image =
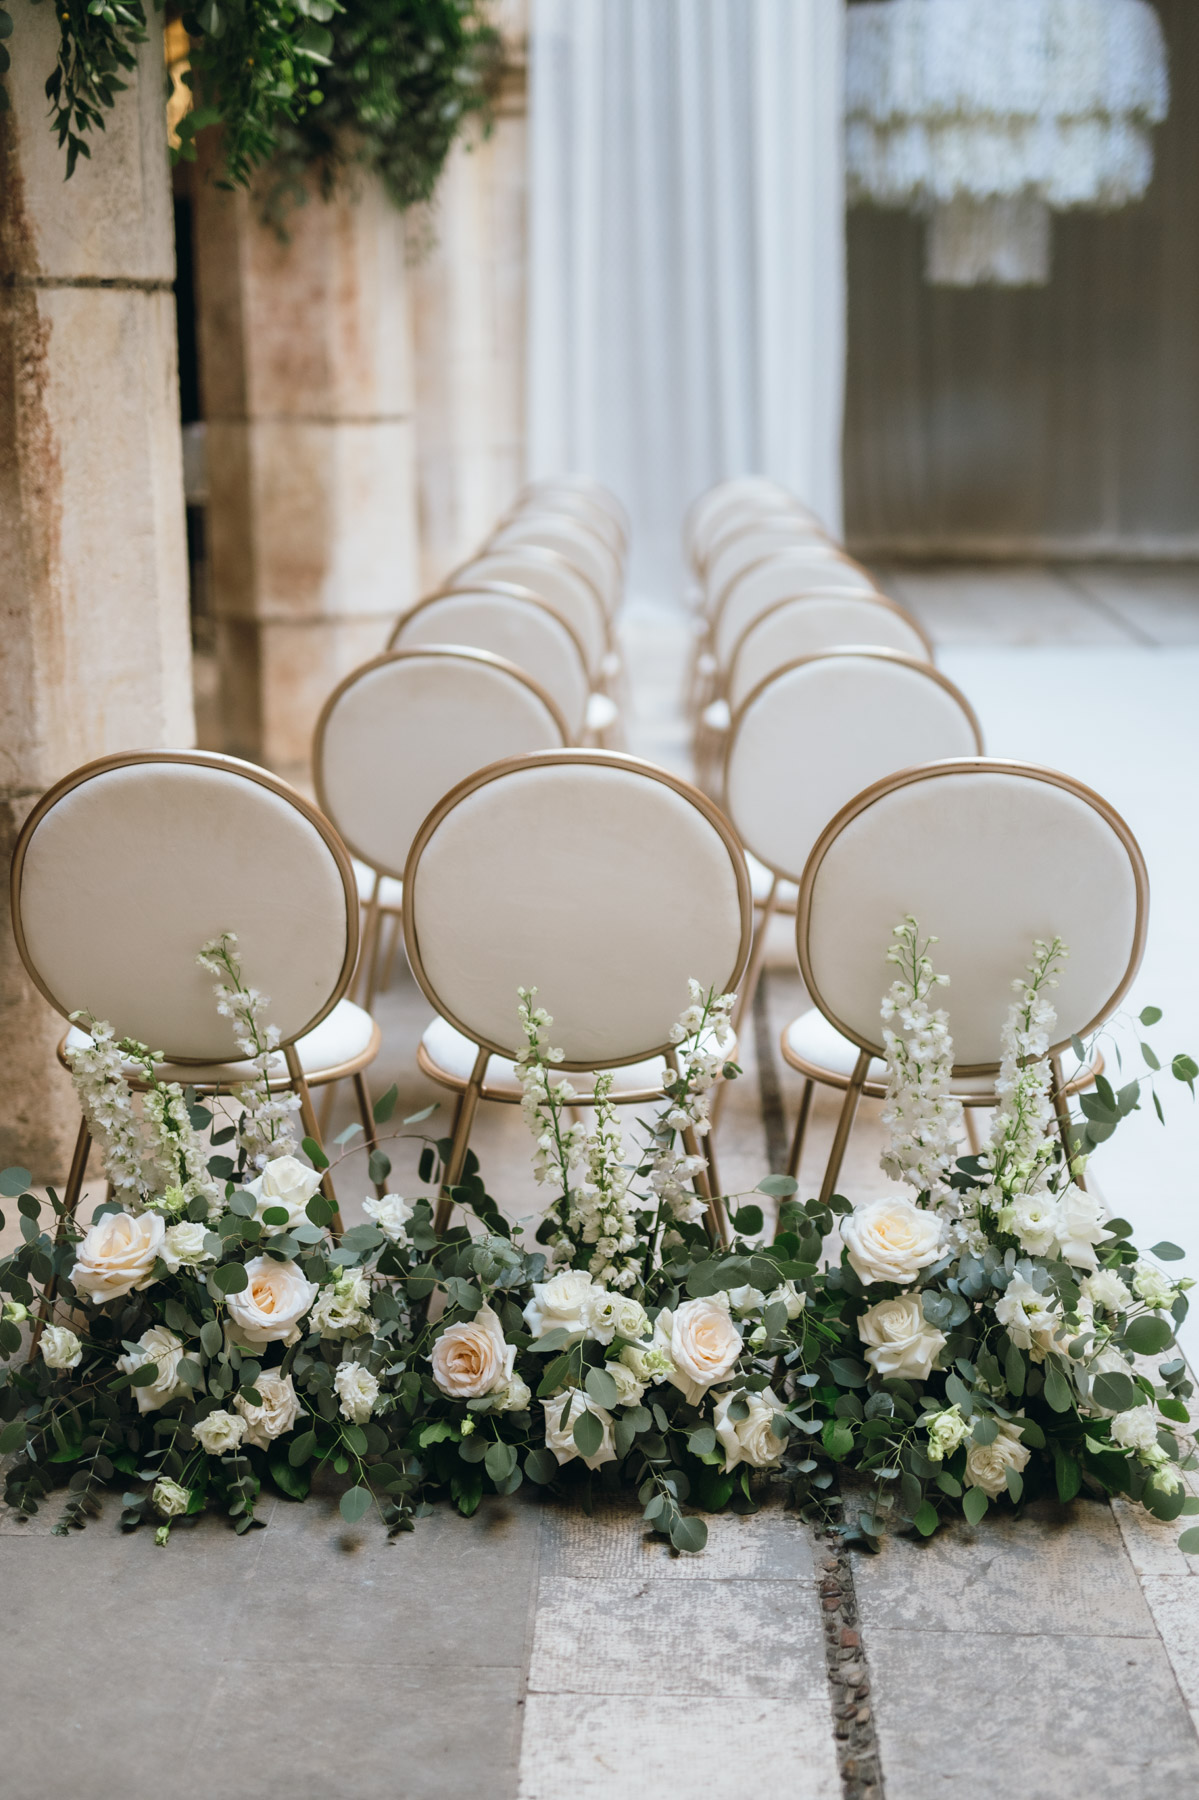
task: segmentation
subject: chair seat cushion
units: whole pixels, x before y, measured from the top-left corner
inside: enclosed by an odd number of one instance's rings
[[[421,1048],[430,1072],[439,1071],[449,1085],[466,1086],[477,1056],[477,1046],[442,1018],[435,1016],[422,1037]],[[660,1094],[665,1071],[664,1058],[658,1057],[613,1069],[613,1098]],[[519,1101],[523,1092],[513,1061],[493,1055],[488,1064],[483,1089],[484,1098]],[[592,1094],[596,1077],[591,1072],[561,1071],[583,1100]],[[729,1045],[728,1056],[735,1057],[735,1047]]]
[[[768,896],[773,878],[771,870],[746,849],[745,855],[750,876],[753,901],[756,906],[763,906]],[[798,885],[784,878],[780,883],[775,905],[775,912],[796,912],[798,896]]]
[[[402,912],[403,888],[401,881],[389,875],[382,875],[379,897],[382,910]],[[376,871],[356,857],[352,859],[360,903],[367,905],[372,897]]]
[[[296,1046],[302,1070],[311,1081],[325,1072],[356,1060],[370,1049],[376,1030],[374,1021],[368,1013],[347,999],[342,999],[312,1031],[298,1040]],[[156,1074],[161,1081],[189,1084],[230,1086],[244,1083],[254,1077],[251,1065],[243,1060],[226,1063],[197,1066],[167,1062],[156,1064]],[[64,1041],[64,1049],[81,1047],[91,1041],[78,1026],[72,1026]],[[282,1050],[272,1054],[271,1079],[287,1077],[286,1063]],[[136,1072],[136,1065],[126,1064],[126,1071]]]
[[[812,1008],[791,1022],[782,1033],[783,1057],[794,1067],[808,1066],[832,1078],[832,1085],[847,1086],[859,1053],[858,1046],[838,1032],[817,1008]],[[993,1080],[986,1076],[958,1076],[951,1079],[951,1092],[960,1097],[993,1094]],[[1063,1072],[1070,1089],[1082,1075],[1082,1085],[1088,1085],[1097,1069],[1102,1070],[1102,1059],[1097,1057],[1084,1073],[1072,1053],[1063,1058]],[[885,1090],[887,1075],[885,1061],[876,1057],[871,1060],[867,1075],[867,1092]]]

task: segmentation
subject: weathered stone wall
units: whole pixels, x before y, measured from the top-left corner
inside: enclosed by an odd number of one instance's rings
[[[91,158],[64,184],[64,156],[49,128],[43,84],[54,64],[58,34],[54,8],[22,7],[12,48],[11,110],[0,115],[0,687],[0,835],[7,863],[17,831],[36,797],[72,767],[110,751],[193,742],[187,585],[173,297],[174,254],[163,98],[161,24],[150,8],[150,41]],[[0,1108],[0,1163],[23,1161],[41,1175],[61,1175],[77,1119],[68,1082],[53,1058],[63,1023],[36,994],[21,967],[9,927],[6,886],[0,927],[0,1037],[5,1053],[4,1105]]]

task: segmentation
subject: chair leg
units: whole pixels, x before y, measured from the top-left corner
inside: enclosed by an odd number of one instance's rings
[[[466,1159],[471,1131],[490,1055],[486,1049],[480,1047],[466,1088],[461,1096],[453,1134],[450,1154],[434,1219],[434,1230],[440,1237],[447,1230],[453,1208],[450,1192],[459,1183]]]
[[[814,1083],[810,1078],[805,1080],[801,1096],[798,1114],[787,1162],[786,1174],[797,1179],[802,1155],[802,1151],[814,1092]]]
[[[845,1095],[819,1197],[821,1203],[826,1205],[836,1190],[836,1183],[839,1176],[871,1058],[870,1052],[862,1050],[859,1054]]]
[[[1060,1138],[1068,1170],[1072,1159],[1071,1136],[1071,1124],[1068,1103],[1065,1097],[1065,1079],[1060,1057],[1055,1055],[1050,1058],[1050,1063],[1053,1081],[1053,1101]],[[1085,1180],[1081,1174],[1073,1179],[1082,1191],[1086,1191]]]
[[[714,1132],[710,1129],[700,1140],[701,1152],[705,1157],[710,1195],[714,1197],[722,1197],[723,1191],[719,1176],[714,1141]]]
[[[54,1237],[55,1263],[58,1251],[64,1241],[68,1225],[77,1210],[84,1182],[89,1152],[92,1140],[86,1117],[81,1118],[63,1197],[62,1209],[57,1222]],[[58,1288],[58,1274],[55,1266],[43,1291],[32,1331],[27,1362],[32,1363],[36,1356],[42,1334],[51,1315]]]
[[[975,1109],[966,1105],[963,1110],[966,1135],[970,1152],[975,1155],[979,1154],[981,1147],[981,1142],[977,1124],[974,1114]]]
[[[309,1086],[303,1072],[295,1047],[293,1042],[285,1046],[284,1053],[291,1085],[299,1098],[301,1119],[305,1134],[309,1136],[323,1149],[322,1139]],[[341,1238],[343,1227],[331,1172],[327,1167],[321,1175],[321,1186],[324,1196],[334,1211],[331,1227],[335,1241]]]
[[[368,1151],[372,1153],[378,1149],[377,1134],[369,1089],[363,1071],[357,1071],[352,1078]],[[387,1191],[386,1180],[374,1183],[377,1198],[382,1198]]]

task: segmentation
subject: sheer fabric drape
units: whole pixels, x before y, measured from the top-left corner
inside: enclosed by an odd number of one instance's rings
[[[844,344],[844,267],[841,0],[534,0],[531,19],[529,472],[582,470],[610,484],[630,508],[635,530],[634,585],[664,593],[677,581],[677,529],[686,503],[711,481],[747,470],[764,471],[799,491],[834,531],[840,527],[840,445]]]

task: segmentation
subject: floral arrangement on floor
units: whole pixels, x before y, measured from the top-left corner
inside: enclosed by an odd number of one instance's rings
[[[1047,1057],[1061,944],[1041,945],[1011,1008],[990,1143],[962,1158],[948,1018],[929,1004],[939,982],[913,919],[899,927],[889,956],[900,972],[884,1004],[889,1069],[885,1171],[914,1190],[863,1204],[799,1202],[793,1179],[768,1175],[756,1190],[780,1203],[771,1242],[758,1199],[709,1197],[703,1144],[716,1083],[736,1075],[728,996],[693,990],[675,1030],[663,1099],[625,1144],[607,1072],[582,1097],[564,1074],[534,989],[520,991],[522,1105],[548,1204],[529,1244],[488,1193],[473,1153],[450,1196],[470,1218],[438,1237],[432,1223],[451,1143],[419,1133],[422,1197],[370,1196],[364,1223],[345,1231],[323,1180],[331,1162],[312,1137],[296,1143],[296,1096],[270,1087],[276,1043],[265,996],[245,984],[231,934],[200,952],[253,1078],[208,1102],[157,1075],[158,1056],[92,1020],[71,1065],[111,1190],[85,1228],[52,1190],[40,1201],[20,1168],[0,1174],[0,1191],[18,1196],[23,1244],[0,1264],[0,1453],[12,1454],[4,1497],[26,1515],[63,1482],[70,1491],[58,1532],[85,1524],[109,1487],[123,1490],[122,1522],[167,1541],[177,1521],[220,1506],[245,1533],[264,1485],[296,1501],[331,1474],[349,1523],[373,1510],[397,1533],[446,1496],[465,1514],[527,1482],[590,1506],[595,1495],[635,1488],[648,1525],[683,1552],[703,1549],[706,1510],[754,1511],[766,1483],[783,1481],[803,1511],[836,1517],[841,1475],[854,1492],[842,1531],[874,1548],[886,1529],[909,1525],[928,1536],[957,1504],[969,1519],[1040,1488],[1129,1494],[1164,1519],[1189,1511],[1172,1424],[1186,1422],[1190,1383],[1176,1354],[1148,1377],[1136,1359],[1169,1352],[1188,1288],[1145,1260],[1084,1189],[1086,1152],[1137,1105],[1140,1082],[1083,1096],[1084,1127],[1057,1120]],[[822,1268],[826,1240],[840,1224],[840,1265]],[[370,1178],[385,1184],[391,1160],[376,1148]],[[374,1108],[379,1123],[392,1117],[395,1089]],[[1199,1070],[1183,1056],[1173,1073],[1190,1082]],[[337,1140],[343,1157],[361,1126]]]

